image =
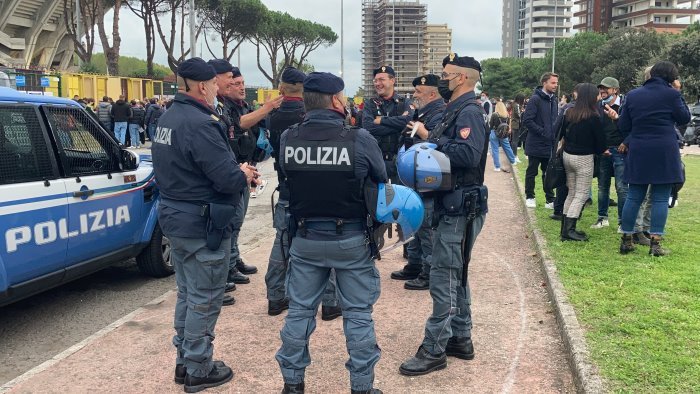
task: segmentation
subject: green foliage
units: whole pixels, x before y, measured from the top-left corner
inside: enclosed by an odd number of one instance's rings
[[[519,93],[524,93],[528,97],[539,83],[540,75],[546,71],[546,65],[542,59],[512,58],[504,58],[502,59],[487,59],[481,62],[483,73],[483,78],[482,90],[488,91],[491,97],[497,97],[512,98]]]
[[[669,256],[655,258],[648,255],[648,247],[637,246],[637,250],[627,255],[620,255],[618,251],[620,236],[616,232],[616,208],[609,209],[611,227],[595,230],[587,228],[597,220],[596,203],[597,191],[593,190],[594,204],[585,210],[577,226],[591,237],[589,242],[561,242],[559,238],[560,222],[549,219],[550,211],[543,208],[544,196],[538,195],[538,208],[534,209],[537,220],[535,224],[547,240],[546,249],[556,265],[557,271],[582,326],[595,364],[608,384],[604,392],[645,393],[696,393],[700,386],[700,300],[700,267],[697,263],[700,257],[697,247],[697,230],[700,226],[700,157],[688,155],[685,159],[687,180],[680,194],[679,205],[669,211],[664,246],[672,251]],[[524,168],[516,168],[517,175],[522,183],[525,173]]]
[[[641,29],[622,29],[609,32],[610,37],[594,54],[597,66],[592,74],[592,80],[596,83],[608,76],[619,79],[621,92],[625,93],[638,86],[637,77],[640,71],[652,64],[664,53],[669,40],[668,34],[660,33],[653,30]]]
[[[667,59],[678,66],[681,77],[683,88],[683,92],[693,100],[700,97],[700,55],[700,24],[697,32],[683,35],[673,42],[669,46]]]
[[[172,74],[169,67],[157,64],[154,64],[154,75],[148,77],[146,61],[135,57],[123,56],[119,56],[119,68],[121,76],[129,77],[152,78],[161,79],[166,76]],[[88,70],[82,70],[80,71],[101,74],[106,74],[107,70],[105,56],[103,53],[98,53],[93,55],[92,59],[91,68]]]
[[[315,69],[313,65],[307,62],[305,62],[299,65],[295,58],[293,62],[294,66],[295,67],[306,74],[308,74],[315,71]],[[283,61],[279,61],[277,71],[278,69],[278,74],[282,75],[281,74],[287,66],[288,65],[285,65]]]
[[[208,31],[212,33],[216,40],[221,42],[222,46],[222,56],[214,55],[230,60],[234,52],[243,41],[253,36],[258,30],[260,21],[268,11],[265,5],[259,0],[198,0],[196,4],[199,10]]]
[[[691,34],[700,32],[700,21],[697,21],[692,24],[689,25],[681,34],[682,36],[686,36],[691,35]]]
[[[598,57],[592,55],[604,45],[608,38],[603,34],[592,32],[581,32],[568,39],[560,39],[556,41],[555,67],[555,71],[559,76],[559,86],[562,93],[571,93],[576,84],[586,82],[598,83],[599,81],[592,81],[591,77],[598,63]],[[545,57],[545,64],[549,66],[551,71],[553,51],[549,50]]]
[[[100,68],[97,66],[92,62],[86,62],[88,63],[83,63],[80,68],[80,72],[85,73],[101,73]],[[94,61],[95,57],[93,56],[92,60]],[[104,68],[106,71],[106,64]]]

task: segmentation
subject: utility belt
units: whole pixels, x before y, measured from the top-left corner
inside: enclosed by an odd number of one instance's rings
[[[485,186],[472,185],[474,186],[460,187],[453,191],[436,198],[437,203],[435,210],[436,214],[433,218],[433,227],[437,226],[437,223],[442,215],[455,216],[465,216],[469,221],[488,212],[488,188]]]
[[[206,228],[206,245],[209,250],[218,250],[221,244],[225,230],[231,223],[235,215],[237,207],[233,205],[214,203],[199,204],[191,202],[162,198],[161,203],[166,206],[182,212],[193,214],[207,219]]]
[[[366,231],[366,223],[358,219],[307,219],[303,218],[296,221],[290,214],[289,222],[290,227],[289,231],[291,239],[298,234],[302,237],[306,237],[307,233],[307,230],[330,231],[334,231],[337,235],[341,235],[346,231]]]

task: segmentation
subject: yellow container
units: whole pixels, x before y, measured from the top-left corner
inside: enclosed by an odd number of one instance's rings
[[[279,90],[275,89],[264,89],[260,88],[259,90],[258,88],[258,97],[257,99],[258,103],[262,105],[264,103],[268,101],[276,98],[280,95]]]

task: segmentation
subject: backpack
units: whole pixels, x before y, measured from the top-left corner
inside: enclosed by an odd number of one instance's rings
[[[493,115],[498,118],[499,122],[499,123],[495,130],[496,136],[500,139],[507,138],[509,135],[510,130],[509,128],[508,121],[501,117],[497,115]]]

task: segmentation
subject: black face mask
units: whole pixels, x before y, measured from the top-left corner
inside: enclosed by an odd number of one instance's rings
[[[453,91],[449,89],[449,84],[450,80],[439,80],[438,85],[438,91],[441,96],[445,101],[449,101],[451,99]]]

